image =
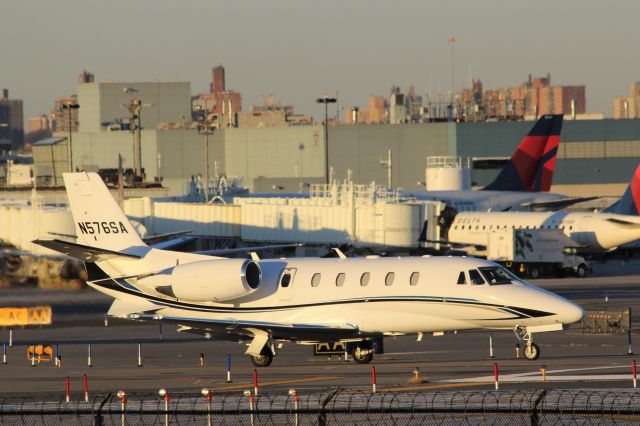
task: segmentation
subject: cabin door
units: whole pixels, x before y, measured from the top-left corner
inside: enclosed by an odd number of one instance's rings
[[[295,285],[295,277],[297,269],[296,268],[286,267],[282,272],[279,279],[277,294],[278,292],[278,299],[282,301],[288,301],[292,298]]]

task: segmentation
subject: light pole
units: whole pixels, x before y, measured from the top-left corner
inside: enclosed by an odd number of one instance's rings
[[[196,112],[198,120],[198,133],[203,134],[204,136],[204,157],[205,162],[204,173],[204,185],[205,205],[209,200],[209,135],[214,133],[213,121],[210,117],[206,99],[205,100],[204,109],[198,105],[196,108]]]
[[[142,178],[141,151],[141,115],[142,107],[150,107],[154,105],[144,103],[133,95],[130,99],[130,103],[121,105],[129,111],[129,129],[133,136],[133,149],[134,171],[136,178]],[[123,93],[137,93],[138,90],[131,88],[123,88]]]
[[[65,109],[68,117],[68,132],[69,130],[68,145],[69,171],[73,172],[72,143],[73,119],[72,121],[73,110],[79,109],[79,104],[70,101],[67,103],[61,105],[60,111],[64,113]]]
[[[328,136],[328,104],[337,102],[337,99],[325,94],[322,98],[317,98],[316,103],[324,104],[325,108],[324,132],[325,134],[325,168],[326,184],[328,185],[330,184],[329,167],[329,159]]]

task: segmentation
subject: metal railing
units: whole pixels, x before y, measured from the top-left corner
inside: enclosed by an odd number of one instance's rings
[[[437,424],[441,425],[476,424],[508,425],[575,424],[583,425],[620,424],[640,424],[640,392],[616,390],[544,390],[432,392],[383,392],[374,394],[344,389],[333,389],[328,391],[306,394],[270,394],[255,396],[249,392],[242,394],[209,394],[211,398],[197,394],[167,394],[167,399],[149,394],[118,395],[114,394],[96,396],[88,402],[66,401],[59,398],[37,397],[12,397],[0,398],[0,424],[65,424],[114,425],[181,424],[236,424],[257,425],[267,424],[318,425],[367,424]]]

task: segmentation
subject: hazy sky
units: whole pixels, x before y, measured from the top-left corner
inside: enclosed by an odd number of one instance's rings
[[[242,92],[244,109],[259,102],[261,95],[273,94],[296,107],[297,112],[323,115],[313,99],[325,92],[339,93],[340,106],[365,105],[370,94],[387,95],[390,85],[414,85],[419,93],[426,92],[431,81],[431,93],[449,90],[451,69],[448,37],[455,36],[456,89],[468,83],[469,75],[482,80],[486,88],[520,84],[530,72],[537,76],[551,72],[553,84],[586,84],[587,110],[611,115],[611,97],[627,94],[629,84],[640,79],[640,57],[638,53],[640,2],[636,0],[440,1],[294,0],[280,1],[250,0],[215,1],[115,0],[103,1],[81,0],[2,0],[0,4],[0,87],[10,89],[11,97],[24,99],[26,117],[51,110],[54,98],[75,92],[77,76],[85,68],[94,73],[98,81],[169,81],[173,79],[191,81],[193,94],[208,91],[211,67],[221,63],[226,67],[227,88]]]

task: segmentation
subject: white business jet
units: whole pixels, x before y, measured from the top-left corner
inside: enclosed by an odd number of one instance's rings
[[[155,249],[148,246],[141,240],[97,174],[93,173],[67,173],[64,178],[76,228],[77,243],[55,240],[39,240],[35,243],[85,261],[90,286],[116,299],[109,311],[110,316],[175,324],[181,330],[200,334],[210,338],[245,340],[249,342],[247,352],[256,366],[268,366],[272,361],[276,343],[283,341],[310,344],[341,341],[351,343],[353,359],[360,364],[371,361],[374,351],[373,340],[388,336],[475,329],[512,329],[519,339],[526,341],[525,356],[535,360],[541,351],[532,339],[532,333],[562,330],[565,325],[579,321],[583,315],[583,309],[568,300],[524,282],[496,264],[485,260],[462,257],[357,258],[306,258],[259,260],[255,254],[251,260],[225,258]]]

